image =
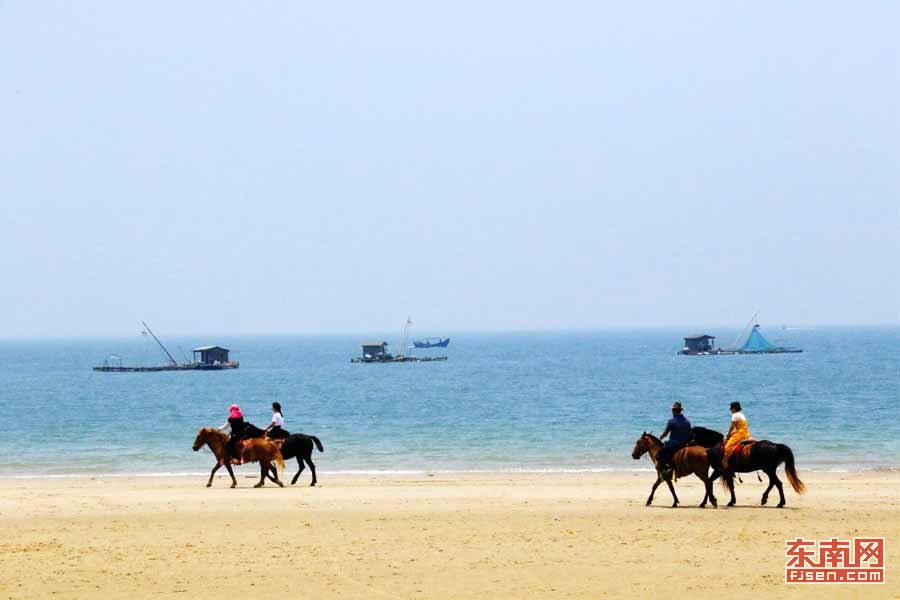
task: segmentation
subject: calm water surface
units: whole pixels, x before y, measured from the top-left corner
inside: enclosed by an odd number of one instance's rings
[[[448,354],[449,362],[354,366],[348,360],[359,352],[357,337],[219,337],[215,339],[164,339],[176,356],[198,344],[217,343],[231,348],[242,368],[225,372],[94,373],[90,368],[112,353],[122,356],[126,364],[161,364],[161,353],[145,340],[0,341],[0,394],[5,418],[0,419],[0,474],[184,473],[208,471],[212,461],[210,453],[190,451],[198,427],[223,424],[229,403],[240,403],[248,420],[264,427],[273,399],[282,403],[288,430],[318,434],[327,451],[315,458],[322,471],[633,469],[650,465],[630,459],[633,443],[643,430],[662,431],[672,401],[681,400],[692,423],[726,431],[731,400],[742,401],[754,436],[792,445],[800,468],[849,469],[897,466],[900,461],[900,329],[830,329],[799,331],[767,330],[768,337],[805,348],[802,354],[758,356],[677,357],[683,331],[660,331],[454,335],[449,348],[423,352]],[[738,333],[719,331],[720,340],[728,341]]]

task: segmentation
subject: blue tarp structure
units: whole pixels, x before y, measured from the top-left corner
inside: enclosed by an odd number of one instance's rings
[[[746,341],[739,351],[748,353],[757,352],[770,352],[777,349],[770,342],[763,337],[759,330],[759,325],[755,325],[752,329]]]

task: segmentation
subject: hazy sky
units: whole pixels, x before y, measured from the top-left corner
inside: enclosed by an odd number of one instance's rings
[[[453,330],[721,325],[742,326],[757,308],[769,324],[900,323],[900,5],[894,2],[701,3],[495,2],[422,3],[32,2],[0,1],[0,337],[135,334],[142,318],[169,334],[399,330],[408,314],[431,335]]]

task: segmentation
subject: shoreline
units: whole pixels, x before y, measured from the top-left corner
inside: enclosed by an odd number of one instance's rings
[[[724,509],[725,493],[716,485],[720,508],[697,509],[704,490],[696,477],[681,479],[675,486],[683,506],[672,510],[669,490],[661,486],[651,507],[643,506],[654,479],[651,472],[342,475],[319,472],[319,486],[311,489],[306,471],[297,486],[253,488],[255,478],[250,470],[238,474],[238,489],[230,489],[227,475],[216,477],[212,488],[205,488],[206,476],[149,476],[0,480],[0,557],[4,566],[0,582],[4,598],[186,598],[223,590],[264,599],[298,594],[332,597],[453,598],[532,597],[587,598],[653,596],[678,593],[701,597],[733,594],[736,584],[746,596],[820,598],[835,587],[784,586],[785,540],[800,536],[816,539],[877,536],[886,538],[886,584],[877,586],[837,586],[843,595],[894,597],[900,590],[896,567],[900,562],[900,472],[826,473],[800,470],[809,491],[801,496],[787,488],[787,508],[759,507],[763,485],[751,474],[737,488],[738,506]]]
[[[351,477],[368,477],[420,476],[427,477],[435,475],[447,476],[486,475],[557,475],[654,473],[655,469],[651,466],[628,468],[607,467],[585,468],[569,468],[447,469],[347,469],[331,470],[317,466],[318,476]],[[51,480],[86,479],[171,478],[208,477],[210,473],[208,469],[203,471],[121,472],[105,472],[0,474],[0,482],[20,480]],[[833,474],[900,473],[900,466],[842,467],[838,466],[828,467],[802,467],[802,472],[821,474]],[[235,470],[235,477],[258,477],[249,465],[243,465],[243,471]],[[296,465],[289,462],[283,473],[296,472]]]

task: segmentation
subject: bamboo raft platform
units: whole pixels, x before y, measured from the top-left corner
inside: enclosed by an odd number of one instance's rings
[[[449,358],[445,356],[431,357],[399,356],[384,357],[386,358],[376,357],[356,357],[351,359],[351,363],[392,363],[415,362],[430,362],[445,361]]]
[[[156,342],[169,360],[169,364],[149,366],[123,366],[119,357],[111,357],[118,360],[119,364],[111,364],[105,359],[102,365],[93,367],[93,371],[100,372],[117,372],[124,373],[147,372],[180,371],[214,371],[238,368],[240,363],[229,359],[229,349],[218,346],[204,346],[193,349],[194,360],[190,362],[178,363],[145,322],[141,322],[145,329],[145,334],[149,334]]]
[[[107,364],[93,367],[93,371],[104,372],[150,372],[173,371],[187,371],[194,370],[207,371],[212,370],[235,369],[239,367],[239,361],[228,361],[230,362],[216,364],[194,363],[185,363],[173,365],[145,366],[137,366],[133,367],[125,366],[116,366]]]
[[[446,356],[437,356],[433,357],[427,356],[420,357],[416,356],[400,355],[393,355],[387,351],[388,343],[383,341],[373,341],[361,343],[362,349],[362,355],[351,359],[351,363],[396,363],[419,362],[434,362],[445,361],[449,358]]]

